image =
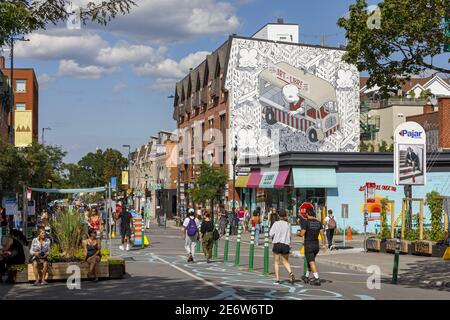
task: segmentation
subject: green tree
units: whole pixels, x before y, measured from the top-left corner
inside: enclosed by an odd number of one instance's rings
[[[380,235],[382,239],[389,239],[390,237],[390,230],[388,226],[387,219],[387,213],[389,204],[388,199],[384,198],[381,201],[381,214],[380,212],[381,220],[381,233]]]
[[[431,89],[427,89],[422,91],[421,92],[419,96],[420,99],[426,99],[431,95],[432,95]]]
[[[367,71],[370,77],[367,82],[368,88],[378,85],[383,96],[387,98],[389,90],[393,88],[399,89],[402,82],[410,81],[411,75],[415,75],[422,71],[430,69],[439,72],[450,74],[450,68],[435,65],[427,59],[443,53],[443,45],[446,41],[444,19],[448,12],[448,0],[385,0],[378,5],[379,10],[371,14],[367,12],[367,3],[363,0],[356,0],[355,4],[351,5],[349,9],[349,16],[340,18],[336,24],[345,29],[347,41],[347,53],[343,56],[344,60],[357,66],[359,71]]]
[[[216,168],[206,162],[202,162],[200,166],[200,173],[195,182],[195,187],[189,191],[193,198],[194,202],[201,203],[206,203],[208,200],[210,205],[211,211],[214,207],[215,201],[220,201],[224,193],[226,183],[228,179],[226,171],[222,168]],[[214,220],[214,215],[212,215],[212,216]]]
[[[437,191],[432,191],[426,195],[426,204],[429,208],[431,213],[431,222],[430,239],[428,240],[435,241],[442,240],[444,236],[442,225],[443,201],[440,195]]]
[[[392,153],[394,150],[394,146],[393,144],[389,144],[385,141],[383,139],[379,145],[379,152],[387,152]]]
[[[67,0],[9,0],[7,1],[0,1],[0,46],[5,45],[12,37],[31,33],[37,30],[46,28],[48,24],[55,24],[62,21],[67,21],[72,13],[68,11],[67,5],[71,2]],[[83,24],[89,21],[105,25],[119,14],[125,14],[129,13],[132,7],[136,5],[133,0],[105,0],[100,2],[90,2],[79,9],[80,18]]]
[[[119,187],[120,185],[121,171],[127,166],[127,159],[123,157],[119,150],[107,149],[103,151],[99,149],[94,152],[90,152],[83,157],[77,164],[67,164],[64,166],[65,170],[65,175],[67,182],[70,187],[79,188],[105,186],[109,181],[112,176],[117,176]]]

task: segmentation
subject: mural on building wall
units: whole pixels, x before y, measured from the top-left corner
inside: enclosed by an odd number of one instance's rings
[[[15,110],[14,115],[15,139],[14,137],[16,147],[26,147],[32,144],[33,139],[32,132],[32,110]]]
[[[359,144],[359,73],[355,67],[340,60],[345,51],[307,46],[276,43],[250,39],[240,39],[234,38],[231,45],[225,86],[230,92],[230,112],[231,136],[237,136],[238,148],[242,156],[266,156],[288,151],[357,151]]]

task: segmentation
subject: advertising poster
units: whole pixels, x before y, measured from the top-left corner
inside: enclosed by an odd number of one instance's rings
[[[34,200],[32,201],[28,201],[27,210],[27,215],[30,216],[34,216],[36,214],[35,207],[35,202]]]
[[[128,171],[122,171],[122,185],[128,185]]]
[[[17,215],[18,213],[18,205],[16,197],[6,197],[3,202],[3,207],[5,208],[6,214],[7,215]]]
[[[15,135],[15,147],[26,147],[32,144],[33,137],[32,134],[32,110],[16,110],[14,113],[15,121],[14,119]]]
[[[394,132],[394,167],[395,185],[426,185],[426,133],[422,126],[415,122],[406,122],[399,125]]]

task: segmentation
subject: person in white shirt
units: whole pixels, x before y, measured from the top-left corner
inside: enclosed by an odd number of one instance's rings
[[[280,284],[279,273],[279,268],[280,258],[288,273],[289,271],[290,282],[294,285],[295,278],[288,260],[290,249],[291,234],[290,225],[288,221],[286,211],[283,209],[281,209],[278,214],[279,221],[275,221],[270,230],[269,234],[272,238],[274,258],[274,268],[275,272],[276,280],[275,284]]]
[[[327,239],[328,247],[331,251],[334,247],[332,243],[335,230],[336,226],[336,221],[331,209],[329,211],[328,209],[328,214],[326,218],[325,219],[325,230]]]
[[[192,208],[188,210],[188,217],[184,220],[183,225],[183,230],[185,238],[185,247],[188,257],[187,262],[194,262],[195,249],[196,245],[199,235],[200,221],[195,216],[194,208],[193,210]]]

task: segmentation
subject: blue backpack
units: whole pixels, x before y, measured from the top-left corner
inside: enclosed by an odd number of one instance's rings
[[[195,236],[198,230],[197,227],[197,223],[196,225],[195,219],[188,218],[190,219],[190,220],[187,227],[187,235],[191,237]]]

